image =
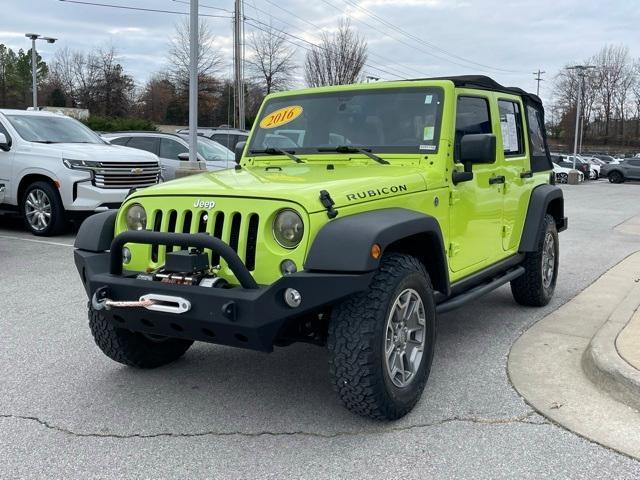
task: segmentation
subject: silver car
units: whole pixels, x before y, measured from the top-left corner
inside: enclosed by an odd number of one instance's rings
[[[147,151],[155,154],[159,157],[162,169],[162,179],[166,181],[174,179],[176,175],[176,171],[180,166],[182,162],[188,161],[188,139],[186,135],[180,135],[157,132],[117,132],[102,135],[103,138],[114,144]],[[234,165],[235,156],[229,149],[216,142],[205,137],[198,137],[198,160],[205,162],[208,170],[213,171],[229,168]]]

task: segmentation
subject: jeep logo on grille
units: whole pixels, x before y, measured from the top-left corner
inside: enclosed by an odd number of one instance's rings
[[[193,207],[198,208],[211,209],[215,207],[215,201],[206,201],[199,199],[197,199],[194,203]]]

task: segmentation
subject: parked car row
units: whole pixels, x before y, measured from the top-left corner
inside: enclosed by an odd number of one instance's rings
[[[640,180],[640,157],[635,157],[622,159],[613,157],[609,155],[595,154],[585,154],[575,156],[575,169],[579,171],[583,174],[585,179],[596,180],[600,178],[606,178],[612,183],[622,183],[627,180]],[[566,183],[568,178],[568,173],[561,169],[572,169],[574,165],[574,155],[552,153],[551,156],[554,163],[554,169],[558,183]]]
[[[64,230],[69,220],[85,217],[91,213],[118,208],[132,190],[143,188],[174,178],[181,162],[188,161],[188,141],[186,135],[151,132],[124,132],[99,135],[77,120],[58,113],[2,109],[0,113],[0,213],[17,213],[22,216],[26,227],[35,235],[47,236],[59,234]],[[205,162],[209,171],[232,167],[234,155],[228,148],[204,136],[198,136],[198,159]],[[227,129],[220,131],[227,134],[228,145],[243,140],[240,134]]]

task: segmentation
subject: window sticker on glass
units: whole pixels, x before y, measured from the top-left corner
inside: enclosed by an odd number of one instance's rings
[[[259,124],[260,128],[266,129],[270,129],[278,127],[288,123],[299,117],[303,112],[303,107],[295,105],[294,106],[290,106],[279,109],[265,116]]]
[[[426,141],[431,141],[434,139],[435,129],[433,126],[425,126],[423,130],[423,140]]]
[[[431,104],[433,100],[433,95],[429,95],[431,94],[425,96],[425,104]]]
[[[436,145],[420,145],[418,150],[434,151],[437,149]]]
[[[501,127],[503,143],[503,148],[505,152],[519,152],[519,146],[517,126],[515,115],[511,113],[501,116]]]

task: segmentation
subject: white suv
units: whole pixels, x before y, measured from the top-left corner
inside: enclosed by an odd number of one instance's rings
[[[60,233],[65,227],[69,218],[74,215],[82,216],[91,213],[119,207],[132,188],[142,188],[158,183],[160,174],[158,158],[150,153],[106,143],[95,133],[78,121],[56,113],[13,110],[0,110],[0,210],[18,210],[23,217],[27,228],[35,235],[49,236]]]

